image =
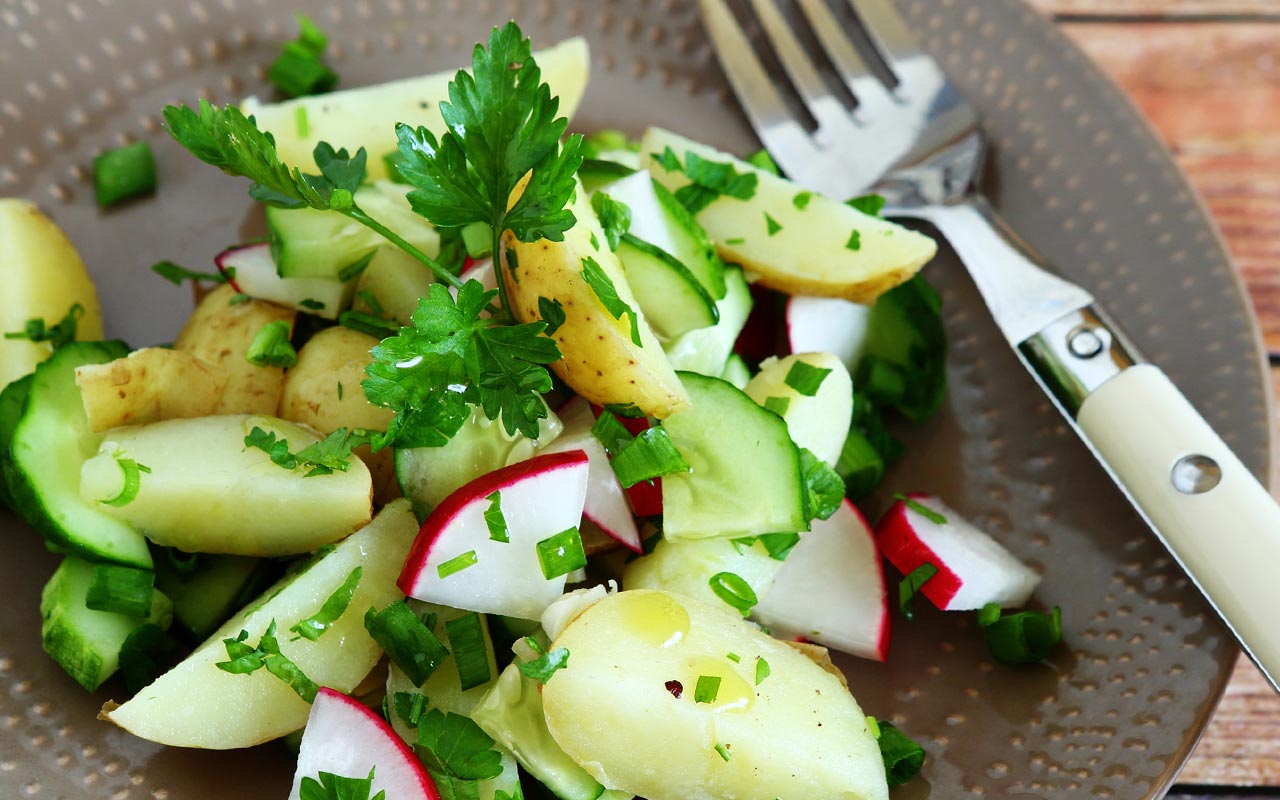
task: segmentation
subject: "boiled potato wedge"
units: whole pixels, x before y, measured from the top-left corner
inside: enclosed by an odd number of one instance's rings
[[[930,238],[883,219],[866,215],[836,200],[805,191],[789,181],[712,148],[659,128],[650,128],[641,140],[641,155],[652,176],[673,192],[691,183],[682,168],[667,169],[659,158],[669,148],[683,166],[691,153],[711,162],[730,164],[739,173],[755,174],[757,187],[747,200],[725,195],[714,200],[696,215],[726,261],[737,263],[764,286],[790,294],[839,297],[868,305],[884,292],[909,279],[936,254],[936,243]]]
[[[781,415],[786,422],[793,441],[800,447],[808,449],[832,466],[836,463],[849,430],[853,408],[853,389],[851,376],[841,360],[831,353],[799,353],[780,358],[771,357],[760,363],[760,371],[749,380],[744,390],[753,400],[762,405],[770,398],[780,398],[785,401],[785,410]],[[787,382],[797,364],[827,371],[811,394],[798,390]]]
[[[733,609],[712,590],[710,579],[720,573],[731,573],[742,579],[758,597],[764,597],[784,562],[771,557],[763,544],[757,541],[745,547],[736,541],[721,538],[713,539],[676,541],[660,539],[651,553],[637,558],[626,565],[623,575],[622,585],[625,590],[642,589],[664,590],[700,601],[709,605],[728,610]]]
[[[880,750],[856,701],[836,678],[800,653],[744,622],[740,616],[662,591],[622,591],[596,603],[567,625],[552,645],[569,649],[570,662],[547,681],[541,693],[548,727],[556,742],[602,784],[654,800],[810,800],[887,800],[888,794]],[[713,700],[696,701],[699,677],[721,678]],[[764,660],[768,673],[757,683],[757,665]],[[725,656],[730,652],[740,657],[736,663]]]
[[[110,515],[131,523],[153,542],[190,552],[277,556],[305,553],[340,539],[366,524],[371,516],[371,476],[359,458],[350,459],[348,470],[312,476],[304,464],[290,470],[274,463],[262,448],[246,446],[245,438],[256,427],[286,440],[293,454],[320,440],[313,430],[275,418],[250,415],[223,415],[161,422],[107,431],[98,454],[87,460],[80,471],[80,497]],[[121,503],[117,500],[129,490],[124,458],[147,468],[135,477],[135,495]]]
[[[385,431],[394,414],[390,409],[374,406],[367,401],[361,383],[365,377],[364,368],[371,361],[370,349],[379,343],[374,337],[340,326],[324,329],[310,339],[299,352],[297,364],[286,371],[279,408],[279,416],[284,419],[305,424],[325,434],[342,427]],[[367,445],[355,451],[368,466],[373,476],[375,498],[380,505],[400,495],[396,480],[393,452],[389,447],[373,454]]]
[[[76,382],[80,390],[91,430],[97,432],[127,425],[135,425],[171,419],[199,417],[216,413],[227,378],[227,371],[222,367],[206,363],[187,352],[163,348],[145,348],[109,363],[81,366],[76,369]]]
[[[585,191],[579,185],[571,208],[578,221],[560,243],[544,239],[529,243],[519,242],[510,231],[504,233],[502,275],[514,314],[520,322],[540,321],[539,298],[560,302],[566,321],[552,334],[564,357],[551,366],[577,393],[600,405],[633,403],[647,415],[662,419],[689,406],[689,398],[633,297],[620,263],[608,244]],[[594,259],[638,318],[639,347],[632,340],[629,313],[614,320],[581,273],[587,258]]]
[[[321,140],[351,151],[364,147],[368,153],[366,180],[373,181],[387,177],[386,165],[382,156],[397,149],[395,127],[398,122],[425,127],[439,134],[445,129],[438,106],[449,98],[448,85],[456,75],[457,69],[449,69],[438,73],[275,103],[263,103],[254,96],[241,103],[243,113],[255,116],[260,129],[273,133],[280,159],[288,165],[301,167],[304,172],[313,171],[313,150]],[[532,54],[541,68],[542,78],[560,100],[559,115],[572,118],[587,84],[589,61],[587,42],[580,36]],[[305,130],[299,125],[299,119],[306,119]]]
[[[227,376],[215,414],[276,414],[284,379],[284,369],[275,367],[258,366],[246,361],[246,354],[257,333],[267,324],[279,320],[287,321],[292,326],[297,311],[258,300],[239,301],[234,287],[222,285],[204,297],[188,320],[174,344],[175,349],[186,352],[203,361],[225,369]]]
[[[223,640],[247,632],[247,642],[255,646],[273,620],[281,652],[317,684],[348,692],[355,688],[382,657],[382,650],[364,629],[364,614],[371,606],[380,609],[403,597],[394,584],[419,527],[406,501],[397,501],[387,507],[369,524],[305,568],[288,575],[227,622],[189,656],[122,705],[107,702],[100,716],[141,738],[167,745],[216,749],[246,748],[290,733],[305,726],[310,707],[288,685],[264,669],[248,674],[231,674],[215,666],[229,659]],[[295,636],[289,628],[315,614],[358,566],[363,571],[346,611],[315,642]]]
[[[31,202],[14,198],[0,198],[0,298],[0,334],[23,331],[28,320],[41,317],[47,325],[57,324],[77,302],[85,310],[77,324],[77,339],[85,342],[103,338],[102,315],[95,288],[76,249],[61,230]],[[20,339],[7,339],[0,335],[0,388],[29,373],[51,353],[51,345]]]

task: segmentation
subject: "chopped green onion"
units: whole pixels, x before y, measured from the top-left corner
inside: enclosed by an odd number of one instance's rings
[[[491,540],[506,543],[510,542],[508,527],[501,506],[501,491],[495,491],[485,498],[491,503],[484,513],[484,517]]]
[[[781,417],[785,416],[789,408],[790,398],[778,396],[770,396],[765,399],[763,407]]]
[[[428,697],[418,692],[396,692],[392,699],[396,714],[406,725],[412,728],[416,728],[422,716],[427,709]]]
[[[478,613],[471,612],[445,622],[445,631],[454,655],[462,692],[485,684],[491,679],[484,629],[485,622]]]
[[[854,383],[858,390],[863,392],[878,403],[893,406],[903,401],[908,392],[908,378],[904,369],[898,365],[873,355],[866,355],[859,362],[854,374]]]
[[[730,761],[731,757],[727,746],[723,744],[717,743],[714,747],[717,754],[726,762]]]
[[[567,667],[570,654],[568,649],[563,647],[557,647],[541,654],[539,658],[519,664],[518,668],[522,675],[543,684],[547,682],[556,671]]]
[[[341,326],[379,339],[383,339],[398,333],[401,328],[397,322],[363,312],[350,310],[342,312],[339,316],[338,321]]]
[[[136,499],[141,487],[141,474],[152,472],[149,468],[127,457],[123,451],[116,450],[112,455],[123,474],[123,482],[120,491],[112,497],[98,501],[104,505],[115,507],[122,507],[132,502]]]
[[[440,665],[450,654],[432,632],[413,612],[404,600],[389,605],[380,612],[370,607],[364,618],[365,628],[393,662],[401,669],[415,686],[420,686]]]
[[[761,683],[771,675],[771,669],[769,663],[762,657],[758,657],[755,669],[755,685],[759,686]]]
[[[295,121],[297,137],[301,139],[306,139],[309,135],[309,123],[307,107],[300,104],[295,110]]]
[[[321,636],[345,613],[353,598],[362,576],[362,566],[356,566],[341,585],[330,595],[315,614],[296,623],[290,630],[302,637],[314,642]]]
[[[160,664],[177,651],[178,643],[161,628],[153,623],[144,623],[130,632],[122,644],[118,657],[120,669],[125,681],[127,691],[131,694],[136,694],[152,682],[163,671]]]
[[[792,365],[784,379],[784,383],[802,395],[810,397],[815,396],[827,376],[831,373],[832,369],[815,367],[803,361],[797,360]]]
[[[868,194],[853,198],[845,204],[869,216],[879,216],[881,211],[886,204],[886,200],[883,196],[875,194]]]
[[[725,240],[725,244],[731,246],[741,245],[745,243],[745,238],[741,237],[733,237]]]
[[[866,722],[868,730],[875,739],[879,739],[881,735],[881,731],[877,720],[874,716],[868,715],[866,717]]]
[[[475,550],[471,550],[461,554],[438,565],[437,570],[438,576],[443,579],[462,571],[478,563],[478,558]]]
[[[257,332],[246,353],[246,360],[256,366],[284,368],[297,365],[297,353],[290,342],[291,326],[288,320],[276,320],[266,324]]]
[[[992,603],[983,607],[978,616],[978,625],[984,632],[989,650],[996,661],[1005,664],[1025,664],[1043,661],[1062,640],[1061,609],[1055,606],[1050,613],[1025,611],[1004,615],[998,604]]]
[[[726,655],[727,659],[735,663],[740,663],[741,657],[736,653],[731,652]]]
[[[766,149],[761,149],[747,156],[746,160],[749,164],[774,175],[781,175],[780,170],[772,157]]]
[[[851,427],[841,450],[835,469],[845,482],[845,495],[854,500],[864,497],[879,485],[884,475],[885,464],[882,456],[862,433]]]
[[[340,269],[337,274],[339,281],[343,282],[347,282],[361,275],[368,267],[378,250],[375,248]]]
[[[792,198],[792,202],[795,208],[799,210],[804,210],[811,200],[813,196],[812,192],[806,191],[801,191]]]
[[[144,618],[149,615],[152,604],[155,576],[153,571],[108,564],[95,564],[85,602],[86,607],[92,610],[121,614],[132,617]]]
[[[772,237],[782,230],[782,226],[769,214],[765,211],[764,215],[766,224],[767,236]]]
[[[852,230],[848,239],[844,248],[852,251],[859,251],[861,248],[861,232],[856,229]]]
[[[367,289],[362,289],[356,293],[356,298],[363,302],[373,314],[379,317],[385,317],[385,310],[375,295]]]
[[[876,738],[882,755],[888,786],[893,787],[905,783],[917,774],[923,765],[926,756],[925,751],[889,721],[879,721],[877,725],[878,734]]]
[[[898,593],[899,607],[904,617],[908,620],[914,620],[914,613],[911,606],[911,601],[924,584],[938,573],[938,568],[931,563],[925,562],[911,571],[899,584]]]
[[[154,191],[157,183],[155,159],[149,144],[144,140],[99,154],[93,162],[96,199],[99,206],[105,208]]]
[[[327,35],[306,16],[299,13],[296,17],[300,30],[298,38],[283,45],[281,54],[271,65],[268,72],[268,78],[284,96],[292,98],[323,93],[337,86],[338,77],[321,59],[329,41]]]
[[[694,695],[695,703],[714,703],[717,697],[722,680],[719,676],[700,675],[697,680]]]
[[[151,271],[175,285],[181,286],[186,280],[199,281],[208,281],[218,283],[227,283],[227,277],[220,272],[207,273],[191,270],[168,260],[164,260],[151,265]]]
[[[610,463],[621,485],[626,489],[640,482],[666,475],[691,471],[689,465],[671,441],[666,431],[660,427],[653,427],[642,432],[615,454]]]
[[[737,610],[746,618],[758,601],[757,595],[749,584],[739,576],[730,572],[719,572],[712,576],[708,582],[711,589],[716,596],[724,602]]]
[[[894,493],[893,498],[902,502],[910,510],[924,517],[934,524],[941,525],[947,525],[947,518],[942,514],[932,508],[917,500],[900,493]]]
[[[317,311],[325,309],[325,303],[311,298],[300,300],[299,306],[304,309],[311,311]]]
[[[604,410],[591,428],[591,432],[610,454],[615,456],[631,443],[634,437],[618,419],[615,415],[608,410]]]
[[[544,576],[549,580],[569,573],[587,566],[587,561],[578,529],[572,527],[538,542],[536,546],[538,558]]]
[[[492,228],[487,222],[477,221],[462,227],[460,231],[462,241],[468,255],[474,259],[484,258],[492,254],[493,232]]]

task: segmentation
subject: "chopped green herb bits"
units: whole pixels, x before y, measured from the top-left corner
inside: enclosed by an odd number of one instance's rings
[[[652,427],[640,433],[618,451],[610,463],[622,487],[628,488],[640,482],[671,474],[689,472],[690,466],[671,441],[666,431],[660,427]]]
[[[361,275],[367,268],[378,251],[373,249],[340,269],[338,273],[338,279],[342,282],[347,282]]]
[[[593,425],[591,431],[593,435],[605,448],[610,454],[615,456],[633,441],[633,436],[617,418],[614,414],[605,409]]]
[[[746,618],[758,601],[757,595],[750,585],[741,577],[731,572],[719,572],[712,576],[708,582],[711,589],[716,596],[724,602],[737,610]]]
[[[245,357],[248,362],[260,367],[286,368],[297,364],[297,353],[290,342],[291,326],[287,320],[276,320],[266,324],[257,332],[248,349]]]
[[[372,608],[367,611],[364,620],[365,627],[370,635],[405,674],[415,686],[420,686],[450,654],[421,619],[415,615],[404,600],[390,604],[380,612]]]
[[[155,159],[149,144],[144,140],[105,152],[94,158],[94,179],[96,200],[99,206],[105,208],[154,191],[157,183]]]
[[[446,714],[437,709],[432,709],[419,719],[417,749],[437,785],[446,784],[439,796],[453,800],[471,800],[479,797],[472,782],[470,790],[465,783],[498,776],[502,770],[502,755],[493,748],[494,742],[471,718],[451,712]]]
[[[298,38],[283,45],[281,53],[268,69],[268,78],[284,96],[291,98],[319,94],[329,91],[336,86],[339,77],[323,62],[322,57],[328,43],[328,36],[306,16],[299,13],[296,17],[300,30]]]
[[[714,746],[715,752],[720,756],[723,761],[727,762],[731,760],[731,755],[727,745],[718,743]]]
[[[924,584],[938,573],[937,567],[931,563],[925,562],[913,570],[899,583],[898,594],[899,608],[905,618],[911,620],[915,617],[911,605],[911,601]]]
[[[883,196],[875,194],[869,194],[853,198],[845,203],[849,206],[861,212],[870,216],[879,216],[881,211],[886,204],[886,200]]]
[[[308,298],[299,302],[299,306],[304,309],[311,311],[323,310],[326,307],[324,302],[309,298]]]
[[[369,776],[362,778],[343,776],[328,772],[320,771],[317,778],[305,775],[300,782],[300,800],[386,800],[385,791],[380,791],[371,798],[373,778],[377,768],[371,768]]]
[[[281,653],[276,635],[276,622],[273,618],[256,648],[247,644],[248,632],[242,629],[236,638],[223,639],[229,657],[228,661],[215,663],[216,667],[232,674],[248,674],[265,667],[269,673],[283,681],[300,697],[308,703],[314,702],[319,686],[313,681],[293,662]]]
[[[637,314],[628,303],[621,299],[614,284],[595,259],[586,256],[582,261],[581,277],[585,280],[608,313],[616,320],[621,320],[624,314],[629,315],[631,340],[637,347],[642,346],[639,331]]]
[[[519,664],[518,668],[522,675],[540,683],[546,683],[557,670],[568,667],[569,652],[566,648],[558,647],[541,654],[539,658]]]
[[[242,304],[252,299],[249,295],[242,293],[237,293],[232,296],[228,302],[228,306],[234,306]]]
[[[540,565],[545,578],[549,580],[571,573],[586,566],[587,561],[578,529],[573,527],[538,542],[536,548]]]
[[[733,237],[725,240],[725,244],[730,246],[734,246],[741,245],[745,243],[745,238],[741,237]]]
[[[765,212],[764,215],[766,226],[767,236],[772,237],[782,230],[782,226],[769,213]]]
[[[461,554],[438,565],[437,570],[438,576],[443,579],[462,571],[478,563],[478,558],[474,549]]]
[[[942,514],[921,502],[915,499],[901,493],[894,493],[893,498],[902,502],[910,510],[924,517],[935,524],[940,525],[947,525],[947,518]]]
[[[350,310],[341,312],[337,320],[340,326],[380,339],[396,335],[401,329],[397,322],[364,312]]]
[[[418,692],[396,692],[391,700],[396,714],[407,726],[415,729],[418,725],[420,719],[427,709],[428,697]]]
[[[363,302],[373,314],[379,317],[385,317],[385,309],[375,295],[367,289],[363,289],[356,293],[356,298]]]
[[[754,196],[758,183],[758,177],[754,172],[738,173],[731,163],[714,162],[704,159],[692,152],[686,153],[686,160],[683,166],[673,150],[668,146],[661,155],[654,153],[651,158],[669,172],[682,172],[692,181],[675,192],[675,197],[691,214],[696,215],[718,198],[725,196],[748,201]]]
[[[766,149],[761,149],[749,155],[745,160],[750,164],[774,175],[781,175],[780,170],[773,158]]]
[[[694,698],[696,703],[702,703],[707,704],[714,703],[718,696],[719,689],[722,681],[722,677],[716,676],[700,675],[697,680],[695,687]]]
[[[726,658],[734,663],[740,663],[741,657],[736,653],[731,652],[726,654]]]
[[[115,496],[98,501],[102,504],[115,507],[122,507],[134,501],[141,489],[141,474],[152,472],[149,468],[128,457],[121,451],[117,451],[112,454],[114,459],[121,470],[123,478],[121,489]]]
[[[151,271],[173,284],[180,286],[187,280],[198,281],[208,281],[218,283],[227,283],[227,277],[219,272],[202,272],[191,270],[168,260],[164,260],[152,265]]]
[[[477,612],[470,612],[445,622],[445,631],[457,665],[461,691],[465,691],[486,684],[490,680],[489,657],[484,628],[485,622]]]
[[[631,210],[625,203],[615,200],[603,192],[596,192],[591,199],[591,205],[597,216],[611,250],[616,250],[622,236],[629,231],[631,223]]]
[[[755,666],[755,685],[759,686],[766,679],[771,675],[771,669],[769,663],[762,657],[758,657]]]
[[[803,361],[797,360],[792,365],[784,379],[785,383],[801,395],[812,397],[816,396],[819,389],[826,378],[832,371],[831,369],[815,367]]]
[[[344,581],[326,600],[318,611],[313,615],[297,623],[289,630],[310,641],[316,641],[345,613],[353,598],[362,576],[363,570],[361,566],[356,566]]]
[[[541,295],[538,299],[539,316],[546,324],[545,333],[550,336],[554,334],[565,322],[567,318],[562,303],[557,299],[551,299]]]
[[[1043,661],[1062,640],[1061,609],[1055,606],[1049,614],[1028,610],[1005,615],[997,603],[990,603],[978,612],[978,623],[985,636],[989,651],[997,662],[1010,665],[1027,664]]]
[[[845,244],[845,248],[852,251],[859,251],[861,248],[861,232],[856,229],[851,232],[849,237]]]
[[[489,502],[489,506],[484,513],[484,517],[491,540],[506,543],[510,541],[507,525],[501,506],[501,491],[495,491],[486,497]]]
[[[308,111],[306,106],[298,106],[295,110],[295,125],[298,138],[303,139],[309,137],[310,128],[309,124]]]
[[[790,397],[770,396],[765,399],[763,407],[781,417],[785,415],[789,409]]]
[[[868,715],[866,717],[866,722],[868,730],[874,738],[879,739],[881,734],[880,728],[877,720],[874,716]]]
[[[926,756],[925,751],[889,721],[879,721],[877,727],[878,731],[877,740],[884,764],[888,786],[893,787],[905,783],[917,774],[923,765]]]
[[[594,232],[590,233],[590,242],[593,250],[599,250],[600,248],[599,242]]]
[[[155,572],[111,564],[95,564],[85,601],[85,606],[92,610],[121,614],[132,617],[145,618],[150,614],[154,589]]]
[[[808,191],[801,191],[795,195],[792,199],[793,206],[799,210],[804,210],[812,200],[813,194]]]

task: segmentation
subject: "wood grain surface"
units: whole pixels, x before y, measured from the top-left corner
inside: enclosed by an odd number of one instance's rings
[[[1040,10],[1051,17],[1124,88],[1154,126],[1202,196],[1247,282],[1274,363],[1280,355],[1280,0],[1030,0]],[[1280,787],[1280,699],[1248,660],[1241,660],[1212,722],[1170,796],[1192,800],[1212,791],[1213,797],[1277,797],[1274,787]],[[1222,786],[1243,787],[1226,796],[1211,789]],[[1276,367],[1271,377],[1280,397],[1280,367]]]

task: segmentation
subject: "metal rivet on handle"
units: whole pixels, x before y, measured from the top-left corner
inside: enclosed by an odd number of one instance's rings
[[[1171,473],[1171,481],[1176,490],[1184,494],[1199,494],[1207,492],[1216,487],[1222,479],[1222,469],[1215,460],[1205,455],[1195,454],[1180,458],[1173,466]]]
[[[1080,326],[1071,331],[1068,335],[1067,343],[1071,354],[1078,358],[1089,359],[1098,355],[1104,350],[1104,341],[1093,328],[1086,326]]]

